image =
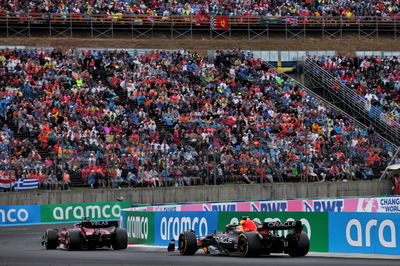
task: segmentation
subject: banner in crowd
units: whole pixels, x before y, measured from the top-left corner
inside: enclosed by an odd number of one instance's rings
[[[39,185],[39,183],[38,179],[21,178],[14,181],[12,181],[8,178],[0,178],[0,189],[9,190],[22,191],[33,190],[38,189]]]
[[[382,254],[393,255],[400,255],[400,217],[398,214],[390,213],[329,213],[329,252],[350,253]]]
[[[9,190],[14,187],[14,182],[10,182],[12,181],[8,178],[2,178],[0,175],[0,189]]]
[[[38,179],[34,178],[23,178],[15,180],[14,189],[16,191],[24,191],[38,189],[39,185],[39,183]]]
[[[22,206],[0,206],[0,226],[22,225],[23,224],[35,224],[40,223],[40,205],[24,205]]]
[[[256,201],[234,202],[195,203],[173,204],[149,206],[144,206],[134,207],[129,210],[152,211],[240,211],[263,212],[369,212],[392,213],[396,213],[400,212],[400,197],[396,196],[391,197],[350,198],[336,199],[312,199],[290,200],[276,200]]]
[[[73,222],[82,220],[82,217],[87,217],[92,220],[116,220],[120,219],[121,209],[130,207],[132,202],[126,201],[117,201],[115,202],[103,202],[81,203],[59,204],[41,205],[40,211],[41,221],[45,223],[50,222]]]
[[[238,224],[241,219],[241,216],[247,216],[261,224],[265,222],[275,221],[279,221],[283,222],[287,221],[300,220],[303,224],[303,230],[308,236],[310,240],[310,251],[319,252],[328,252],[328,213],[287,212],[286,213],[278,212],[257,212],[259,213],[251,212],[218,212],[218,231],[224,231],[227,224]],[[285,235],[290,231],[286,230],[280,230],[275,232],[280,235]]]

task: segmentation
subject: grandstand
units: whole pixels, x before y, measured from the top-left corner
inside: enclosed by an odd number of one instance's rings
[[[40,163],[33,166],[16,164],[17,158],[10,164],[20,176],[38,179],[51,187],[61,183],[66,172],[71,176],[75,185],[82,184],[118,187],[122,185],[147,187],[212,183],[248,183],[281,182],[370,179],[379,177],[396,150],[395,145],[357,122],[327,103],[284,74],[278,74],[270,64],[240,51],[217,51],[214,59],[201,57],[189,51],[155,51],[138,55],[122,51],[82,50],[64,53],[58,50],[7,50],[1,50],[2,74],[3,93],[7,100],[2,113],[6,126],[16,132],[13,144],[21,139],[29,140],[35,148],[31,154],[22,157]],[[11,155],[19,153],[11,149],[6,151]]]

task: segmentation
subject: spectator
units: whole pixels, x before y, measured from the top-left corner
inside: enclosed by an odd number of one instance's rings
[[[63,177],[63,189],[66,190],[71,190],[71,183],[70,176],[68,172],[69,171],[65,171]]]

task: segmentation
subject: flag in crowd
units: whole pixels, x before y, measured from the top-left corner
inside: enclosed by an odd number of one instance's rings
[[[210,18],[210,16],[205,14],[199,13],[198,13],[196,17],[196,23],[200,24],[209,22]]]
[[[216,30],[224,30],[229,29],[229,17],[227,16],[218,16],[216,17],[212,17],[211,24],[211,29]]]
[[[38,189],[39,185],[39,183],[38,179],[35,178],[33,179],[26,178],[16,179],[14,186],[14,190],[17,191],[24,191],[29,190]]]
[[[287,17],[285,20],[287,24],[293,25],[297,25],[298,23],[298,17]]]
[[[11,181],[8,177],[6,178],[0,176],[0,189],[9,189],[13,187],[14,186],[14,182],[11,182]]]

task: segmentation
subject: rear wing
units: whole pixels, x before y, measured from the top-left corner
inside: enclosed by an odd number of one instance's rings
[[[84,221],[77,225],[81,225],[82,227],[91,228],[101,228],[114,227],[118,227],[118,221]]]
[[[302,231],[303,227],[302,222],[300,221],[287,221],[283,222],[277,221],[272,221],[270,222],[264,222],[262,226],[259,230],[282,230],[286,230],[295,229],[295,231]]]

